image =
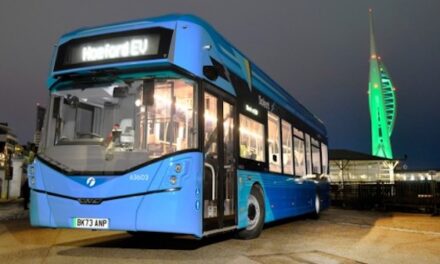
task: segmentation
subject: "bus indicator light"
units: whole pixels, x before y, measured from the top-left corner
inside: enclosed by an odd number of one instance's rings
[[[182,170],[182,165],[178,163],[179,164],[176,164],[175,168],[175,172],[178,173],[180,173]]]
[[[198,199],[195,204],[196,211],[197,210],[201,209],[200,208],[200,202]]]

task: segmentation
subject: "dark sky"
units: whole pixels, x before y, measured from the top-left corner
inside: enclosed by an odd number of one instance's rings
[[[291,1],[185,1],[181,0],[167,1],[104,0],[100,1],[47,1],[1,0],[0,5],[0,100],[0,120],[10,123],[22,143],[31,140],[35,126],[35,106],[37,102],[45,104],[48,96],[46,83],[53,46],[61,34],[80,27],[97,25],[160,15],[168,13],[192,13],[205,19],[303,104],[324,121],[328,129],[331,148],[345,148],[370,153],[370,127],[367,92],[368,80],[369,37],[368,32],[368,8],[373,7],[377,46],[397,88],[398,115],[392,140],[395,156],[400,157],[407,153],[409,167],[440,167],[440,0],[399,0],[355,1],[351,0]]]

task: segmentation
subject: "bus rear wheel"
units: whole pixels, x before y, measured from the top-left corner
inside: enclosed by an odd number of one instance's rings
[[[260,187],[254,186],[251,191],[249,196],[247,205],[248,207],[247,211],[248,225],[245,229],[240,230],[238,233],[238,237],[242,239],[252,239],[256,238],[260,235],[264,225],[265,213],[264,200],[262,191]]]
[[[314,206],[314,210],[310,215],[312,219],[319,219],[320,216],[321,206],[320,196],[317,194],[315,195]]]

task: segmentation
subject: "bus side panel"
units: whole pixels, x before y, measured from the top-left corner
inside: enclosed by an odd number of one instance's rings
[[[190,166],[182,169],[186,171],[179,184],[182,190],[175,192],[167,192],[144,196],[137,212],[136,230],[143,230],[163,232],[180,233],[192,234],[198,237],[202,237],[202,214],[200,205],[202,200],[202,160],[203,158],[201,153],[192,153],[181,157],[183,158],[173,160],[174,163],[187,164]],[[192,162],[187,162],[189,160]]]
[[[30,210],[29,212],[30,222],[32,226],[41,226],[54,227],[53,222],[54,222],[52,216],[50,208],[48,204],[47,196],[46,194],[38,193],[31,189],[30,196]]]
[[[247,200],[251,190],[252,186],[256,183],[260,184],[263,189],[265,204],[265,223],[285,218],[303,214],[313,211],[313,200],[316,193],[316,184],[311,181],[299,181],[295,178],[266,173],[254,172],[239,170],[238,173],[238,228],[245,228],[247,225]]]

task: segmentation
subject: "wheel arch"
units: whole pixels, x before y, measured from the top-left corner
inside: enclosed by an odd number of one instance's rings
[[[267,210],[270,210],[270,204],[267,197],[268,191],[265,185],[260,173],[249,172],[245,171],[238,171],[237,196],[237,225],[238,229],[245,228],[247,225],[247,201],[249,196],[254,188],[257,188],[263,197],[265,210],[266,210],[265,219],[265,223],[269,220]],[[269,216],[272,216],[271,212]]]
[[[249,190],[249,195],[253,188],[256,188],[260,190],[262,195],[263,195],[263,199],[264,198],[264,194],[265,192],[263,187],[261,183],[258,180],[254,182]]]
[[[261,233],[266,222],[266,218],[267,198],[265,200],[264,189],[261,183],[257,181],[255,181],[248,185],[249,191],[247,195],[245,211],[243,211],[245,217],[243,217],[244,222],[239,229],[237,234],[239,238],[246,239],[252,239],[258,237]],[[253,217],[252,214],[252,207],[253,209]]]

